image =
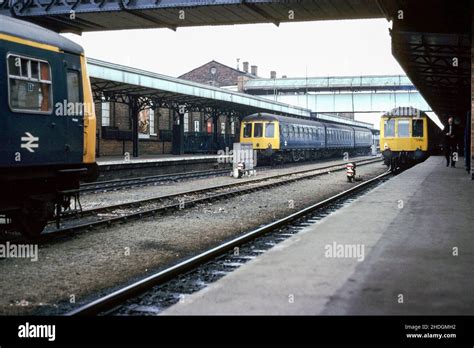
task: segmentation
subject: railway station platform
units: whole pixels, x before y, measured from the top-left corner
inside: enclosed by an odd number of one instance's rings
[[[208,170],[219,168],[226,168],[231,166],[230,161],[224,161],[230,156],[220,155],[212,155],[192,154],[178,155],[164,154],[166,155],[141,156],[137,158],[121,156],[106,156],[97,158],[97,163],[99,167],[99,180],[106,180],[131,177],[166,174],[195,171]]]
[[[188,161],[199,160],[216,160],[223,157],[220,155],[213,155],[191,154],[179,155],[165,154],[160,155],[144,155],[137,158],[131,157],[127,159],[123,156],[102,156],[97,158],[97,162],[99,166],[103,166],[119,164],[134,164],[143,163],[166,162]]]
[[[302,315],[474,315],[474,278],[471,273],[474,262],[474,186],[460,163],[456,169],[446,167],[444,157],[432,157],[424,162],[402,173],[286,240],[200,291],[186,296],[184,300],[164,311],[164,315],[246,314],[251,315],[275,314]],[[358,254],[331,253],[340,246],[357,246]]]

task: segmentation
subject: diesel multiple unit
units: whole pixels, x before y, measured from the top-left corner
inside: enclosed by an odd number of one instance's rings
[[[0,23],[0,92],[0,213],[5,223],[13,225],[24,234],[31,237],[38,235],[50,219],[62,209],[67,209],[74,190],[78,188],[80,180],[92,180],[96,175],[95,150],[96,122],[89,79],[86,70],[86,62],[82,47],[53,32],[33,24],[8,17],[2,16]]]
[[[352,155],[369,153],[373,144],[373,137],[370,129],[361,127],[342,125],[326,122],[288,117],[264,113],[249,115],[243,119],[241,126],[240,143],[253,143],[253,149],[258,151],[259,158],[269,158],[273,161],[280,162],[295,162],[303,160],[323,158],[346,153]]]

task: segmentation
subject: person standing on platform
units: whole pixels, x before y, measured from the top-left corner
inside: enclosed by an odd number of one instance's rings
[[[454,153],[457,152],[457,128],[455,124],[454,125],[454,120],[452,116],[448,118],[448,123],[445,127],[443,131],[445,150],[445,155],[447,163],[446,166],[448,167],[451,163],[451,167],[454,168],[456,161],[454,157]]]

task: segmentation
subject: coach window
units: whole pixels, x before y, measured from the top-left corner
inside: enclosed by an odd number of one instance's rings
[[[255,123],[254,126],[254,136],[255,138],[259,138],[263,136],[263,124],[261,123]]]
[[[416,119],[412,121],[412,136],[415,137],[423,137],[423,120],[419,119]]]
[[[48,62],[30,58],[22,57],[15,55],[7,55],[8,65],[9,99],[10,108],[14,111],[28,111],[36,113],[51,113],[52,109],[52,86],[51,69]]]
[[[243,137],[246,138],[250,138],[252,133],[252,123],[245,123],[243,130]]]
[[[398,137],[409,137],[409,120],[398,120]]]
[[[265,129],[265,137],[269,138],[273,138],[274,136],[274,124],[272,123],[267,123]]]
[[[384,136],[387,137],[394,137],[395,135],[395,120],[393,119],[388,119],[390,120],[385,120],[384,125]]]

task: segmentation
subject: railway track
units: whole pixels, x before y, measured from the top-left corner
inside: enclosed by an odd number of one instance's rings
[[[59,229],[52,220],[42,234],[33,241],[40,243],[51,242],[62,237],[67,237],[75,233],[102,227],[110,227],[117,223],[123,223],[151,216],[162,215],[175,211],[190,208],[200,204],[211,202],[287,184],[301,180],[310,179],[314,177],[324,175],[334,171],[340,171],[345,169],[345,164],[339,164],[303,170],[295,172],[273,175],[251,180],[243,180],[230,184],[220,185],[163,196],[159,196],[146,199],[85,210],[79,214],[70,214],[63,217]],[[1,242],[8,241],[17,243],[30,242],[23,237],[10,232],[0,237]],[[368,159],[362,159],[354,162],[360,166],[383,161],[380,157]]]
[[[79,191],[81,195],[95,193],[119,190],[120,189],[138,187],[146,186],[163,182],[178,181],[178,180],[199,178],[206,177],[226,175],[230,173],[230,169],[222,169],[218,170],[194,171],[193,172],[179,173],[166,174],[151,176],[127,178],[104,181],[100,181],[91,183],[81,184]]]
[[[102,226],[110,226],[115,223],[139,219],[147,216],[162,215],[170,212],[189,208],[201,204],[211,202],[292,183],[297,181],[309,179],[336,171],[345,170],[345,164],[334,165],[288,173],[269,176],[252,180],[240,181],[230,184],[219,185],[200,189],[176,193],[171,195],[154,197],[141,200],[85,210],[79,215],[70,215],[63,219],[62,226],[58,229],[50,225],[41,236],[43,241],[57,234],[67,234]],[[380,162],[381,158],[355,161],[359,166]]]
[[[315,222],[343,205],[358,195],[372,188],[387,179],[392,173],[388,171],[384,173],[324,200],[278,220],[251,231],[171,267],[156,273],[66,313],[67,316],[112,314],[127,315],[136,313],[147,314],[157,314],[167,307],[179,301],[183,293],[187,294],[197,291],[270,248],[274,245],[298,232],[302,227]],[[147,303],[159,301],[156,306],[142,306],[143,301]],[[235,250],[240,250],[236,255]],[[147,299],[148,295],[153,300]]]
[[[159,183],[172,182],[189,179],[203,178],[217,176],[223,176],[228,174],[232,171],[230,167],[225,169],[219,169],[178,173],[163,174],[159,175],[139,177],[116,179],[104,181],[100,181],[89,183],[82,183],[78,192],[83,195],[106,192],[137,187],[141,187],[155,185]],[[270,166],[257,167],[259,171],[263,171],[274,168]],[[287,166],[295,167],[295,163],[291,164],[287,164],[279,165],[279,167],[284,168]],[[301,165],[308,164],[307,162],[300,162],[296,165]]]

